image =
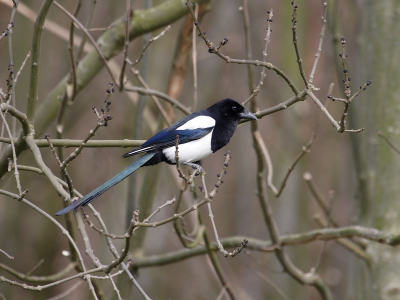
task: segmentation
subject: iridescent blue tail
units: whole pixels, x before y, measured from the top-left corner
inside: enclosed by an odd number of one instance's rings
[[[76,201],[67,207],[57,212],[56,215],[59,216],[65,214],[74,209],[80,206],[85,206],[105,192],[115,185],[123,180],[134,172],[152,158],[156,154],[152,153],[148,153],[143,156],[119,173],[99,187],[94,190],[77,201]]]

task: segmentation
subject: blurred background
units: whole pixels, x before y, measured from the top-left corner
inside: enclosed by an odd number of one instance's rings
[[[278,186],[297,155],[317,131],[317,136],[308,154],[296,166],[279,198],[269,193],[281,234],[297,233],[319,228],[312,217],[321,212],[302,177],[305,172],[311,172],[319,192],[327,199],[331,198],[331,214],[341,226],[354,225],[358,212],[355,206],[357,184],[349,134],[339,134],[311,100],[307,99],[277,113],[264,117],[258,121],[259,129],[267,145],[274,166],[273,182]],[[203,161],[207,184],[212,188],[223,165],[224,153],[230,149],[232,156],[224,183],[212,203],[216,223],[220,237],[242,236],[268,240],[269,234],[262,217],[256,193],[256,158],[251,137],[250,124],[246,123],[238,128],[229,145]],[[15,258],[11,260],[0,254],[0,262],[24,274],[43,261],[33,275],[44,276],[59,272],[70,260],[61,253],[68,249],[67,241],[57,228],[30,208],[4,196],[0,196],[0,247]],[[290,299],[320,299],[314,288],[301,285],[285,274],[272,253],[247,250],[234,258],[224,258],[221,253],[216,253],[223,272],[239,299],[283,299],[273,286],[277,286]],[[167,265],[139,269],[135,275],[142,288],[154,299],[217,299],[221,288],[207,256],[203,255]],[[285,72],[299,88],[303,88],[292,41],[291,17],[293,10],[290,1],[268,0],[253,0],[248,3],[250,21],[252,58],[262,60],[268,17],[267,11],[272,9],[274,13],[267,60]],[[129,193],[127,179],[94,202],[111,232],[124,235],[133,210],[127,205],[140,196],[146,176],[154,176],[154,199],[153,210],[179,194],[181,182],[174,166],[163,164],[151,168],[141,169],[133,175],[135,188]],[[341,77],[337,75],[338,53],[334,45],[336,37],[329,28],[333,24],[340,24],[341,33],[347,37],[348,71],[356,77],[357,38],[358,20],[355,1],[333,1],[329,7],[327,28],[314,83],[320,89],[316,94],[324,104],[330,84],[334,84],[333,95],[341,97],[343,92]],[[228,96],[242,103],[249,95],[247,69],[245,65],[228,64],[215,55],[209,53],[203,41],[197,37],[198,109],[203,109]],[[327,244],[319,265],[317,258],[325,245],[322,241],[286,248],[297,267],[306,272],[318,264],[320,273],[332,289],[335,299],[352,299],[351,273],[356,257],[331,240]],[[139,137],[135,136],[135,119],[138,114],[137,94],[117,91],[111,97],[111,122],[96,133],[95,140],[148,139],[160,125],[161,116],[150,97],[144,97],[144,105],[155,119],[143,118]],[[129,148],[87,148],[67,167],[75,188],[85,195],[126,167],[133,160],[120,158]],[[224,37],[230,41],[220,51],[232,58],[245,59],[245,41],[240,1],[220,0],[210,2],[201,24],[209,39],[217,45]],[[63,137],[70,139],[84,139],[97,122],[90,105],[102,108],[111,78],[105,68],[77,95],[73,105],[66,111]],[[138,68],[146,73],[146,81],[150,88],[166,92],[184,18],[180,18],[164,36],[151,44]],[[68,41],[44,29],[42,41],[38,105],[70,70]],[[304,0],[299,3],[297,31],[299,48],[306,76],[310,74],[318,46],[323,6],[321,0]],[[21,172],[22,187],[29,190],[28,199],[52,215],[62,207],[62,200],[45,177],[30,172]],[[160,227],[148,229],[141,253],[146,256],[178,251],[182,246],[170,223]],[[257,100],[258,110],[267,109],[292,97],[293,93],[284,80],[274,72],[268,71]],[[34,16],[27,17],[17,13],[12,34],[14,66],[17,71],[31,48]],[[102,1],[97,3],[91,27],[106,27],[125,14],[126,1]],[[1,283],[0,292],[5,299],[49,299],[75,284],[76,280],[39,292],[31,292]],[[19,110],[26,111],[30,64],[29,60],[19,77],[16,89],[16,105]],[[87,227],[95,254],[106,264],[113,259],[103,237]],[[187,107],[193,107],[193,62],[188,58],[186,81],[178,100]],[[0,43],[0,86],[4,92],[9,60],[8,41],[5,37]],[[54,5],[46,18],[69,30],[71,20]],[[138,58],[143,46],[143,36],[130,42],[128,55],[131,60]],[[2,0],[0,4],[0,28],[5,29],[10,18],[11,8]],[[44,161],[58,177],[58,165],[48,148],[41,148]],[[0,180],[1,188],[16,192],[15,176],[11,172]],[[86,284],[82,283],[67,299],[84,299],[89,297]],[[83,1],[77,18],[85,23],[89,15],[90,1]],[[18,159],[18,164],[36,166],[31,153],[26,150]],[[335,102],[328,105],[328,109],[336,119],[340,118],[344,105]],[[168,206],[152,219],[162,220],[174,214],[174,206]],[[215,241],[206,207],[202,207],[201,212],[211,239]],[[142,299],[137,290],[123,290],[122,299]],[[41,1],[20,1],[34,13],[40,9]],[[116,296],[109,281],[102,283],[107,300]],[[56,139],[55,121],[37,139],[47,134]],[[194,204],[190,191],[185,191],[184,198],[186,208]],[[147,1],[133,1],[132,10],[145,9]],[[59,1],[71,12],[76,4],[72,1]],[[252,67],[255,81],[259,81],[261,68]],[[125,241],[115,240],[116,248],[121,251]],[[121,52],[113,61],[121,66],[123,57]],[[125,72],[135,85],[141,86],[133,75]],[[175,121],[184,116],[180,111],[174,110]],[[0,275],[13,279],[12,275],[0,269]],[[103,33],[95,31],[91,33],[96,40]],[[63,153],[70,154],[75,148],[66,148]],[[189,229],[193,217],[186,216]],[[152,0],[154,6],[164,1]],[[164,28],[150,34],[158,35]],[[355,82],[355,87],[361,86],[363,82]],[[75,34],[83,36],[76,28]],[[83,248],[79,235],[78,244]]]

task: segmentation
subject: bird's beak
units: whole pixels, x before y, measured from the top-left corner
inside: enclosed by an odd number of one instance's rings
[[[257,120],[259,119],[255,116],[255,115],[251,113],[246,110],[245,111],[239,114],[240,118],[244,119]]]

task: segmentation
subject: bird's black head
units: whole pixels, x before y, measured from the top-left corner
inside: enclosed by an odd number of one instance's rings
[[[207,109],[218,117],[226,121],[235,122],[239,122],[240,119],[248,119],[257,120],[257,117],[253,114],[247,111],[241,104],[236,101],[232,99],[227,98],[216,103]]]
[[[211,143],[211,150],[214,152],[218,150],[227,145],[231,138],[239,123],[240,119],[248,119],[257,120],[257,117],[253,114],[247,111],[242,105],[235,101],[231,99],[227,98],[216,103],[204,111],[204,112],[208,114],[215,119],[216,123],[213,131]]]

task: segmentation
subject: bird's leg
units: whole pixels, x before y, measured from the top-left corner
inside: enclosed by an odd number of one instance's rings
[[[196,162],[199,164],[187,162],[181,162],[181,164],[189,166],[193,168],[194,169],[196,169],[195,174],[195,176],[197,176],[204,172],[202,167],[201,166],[201,161]]]

